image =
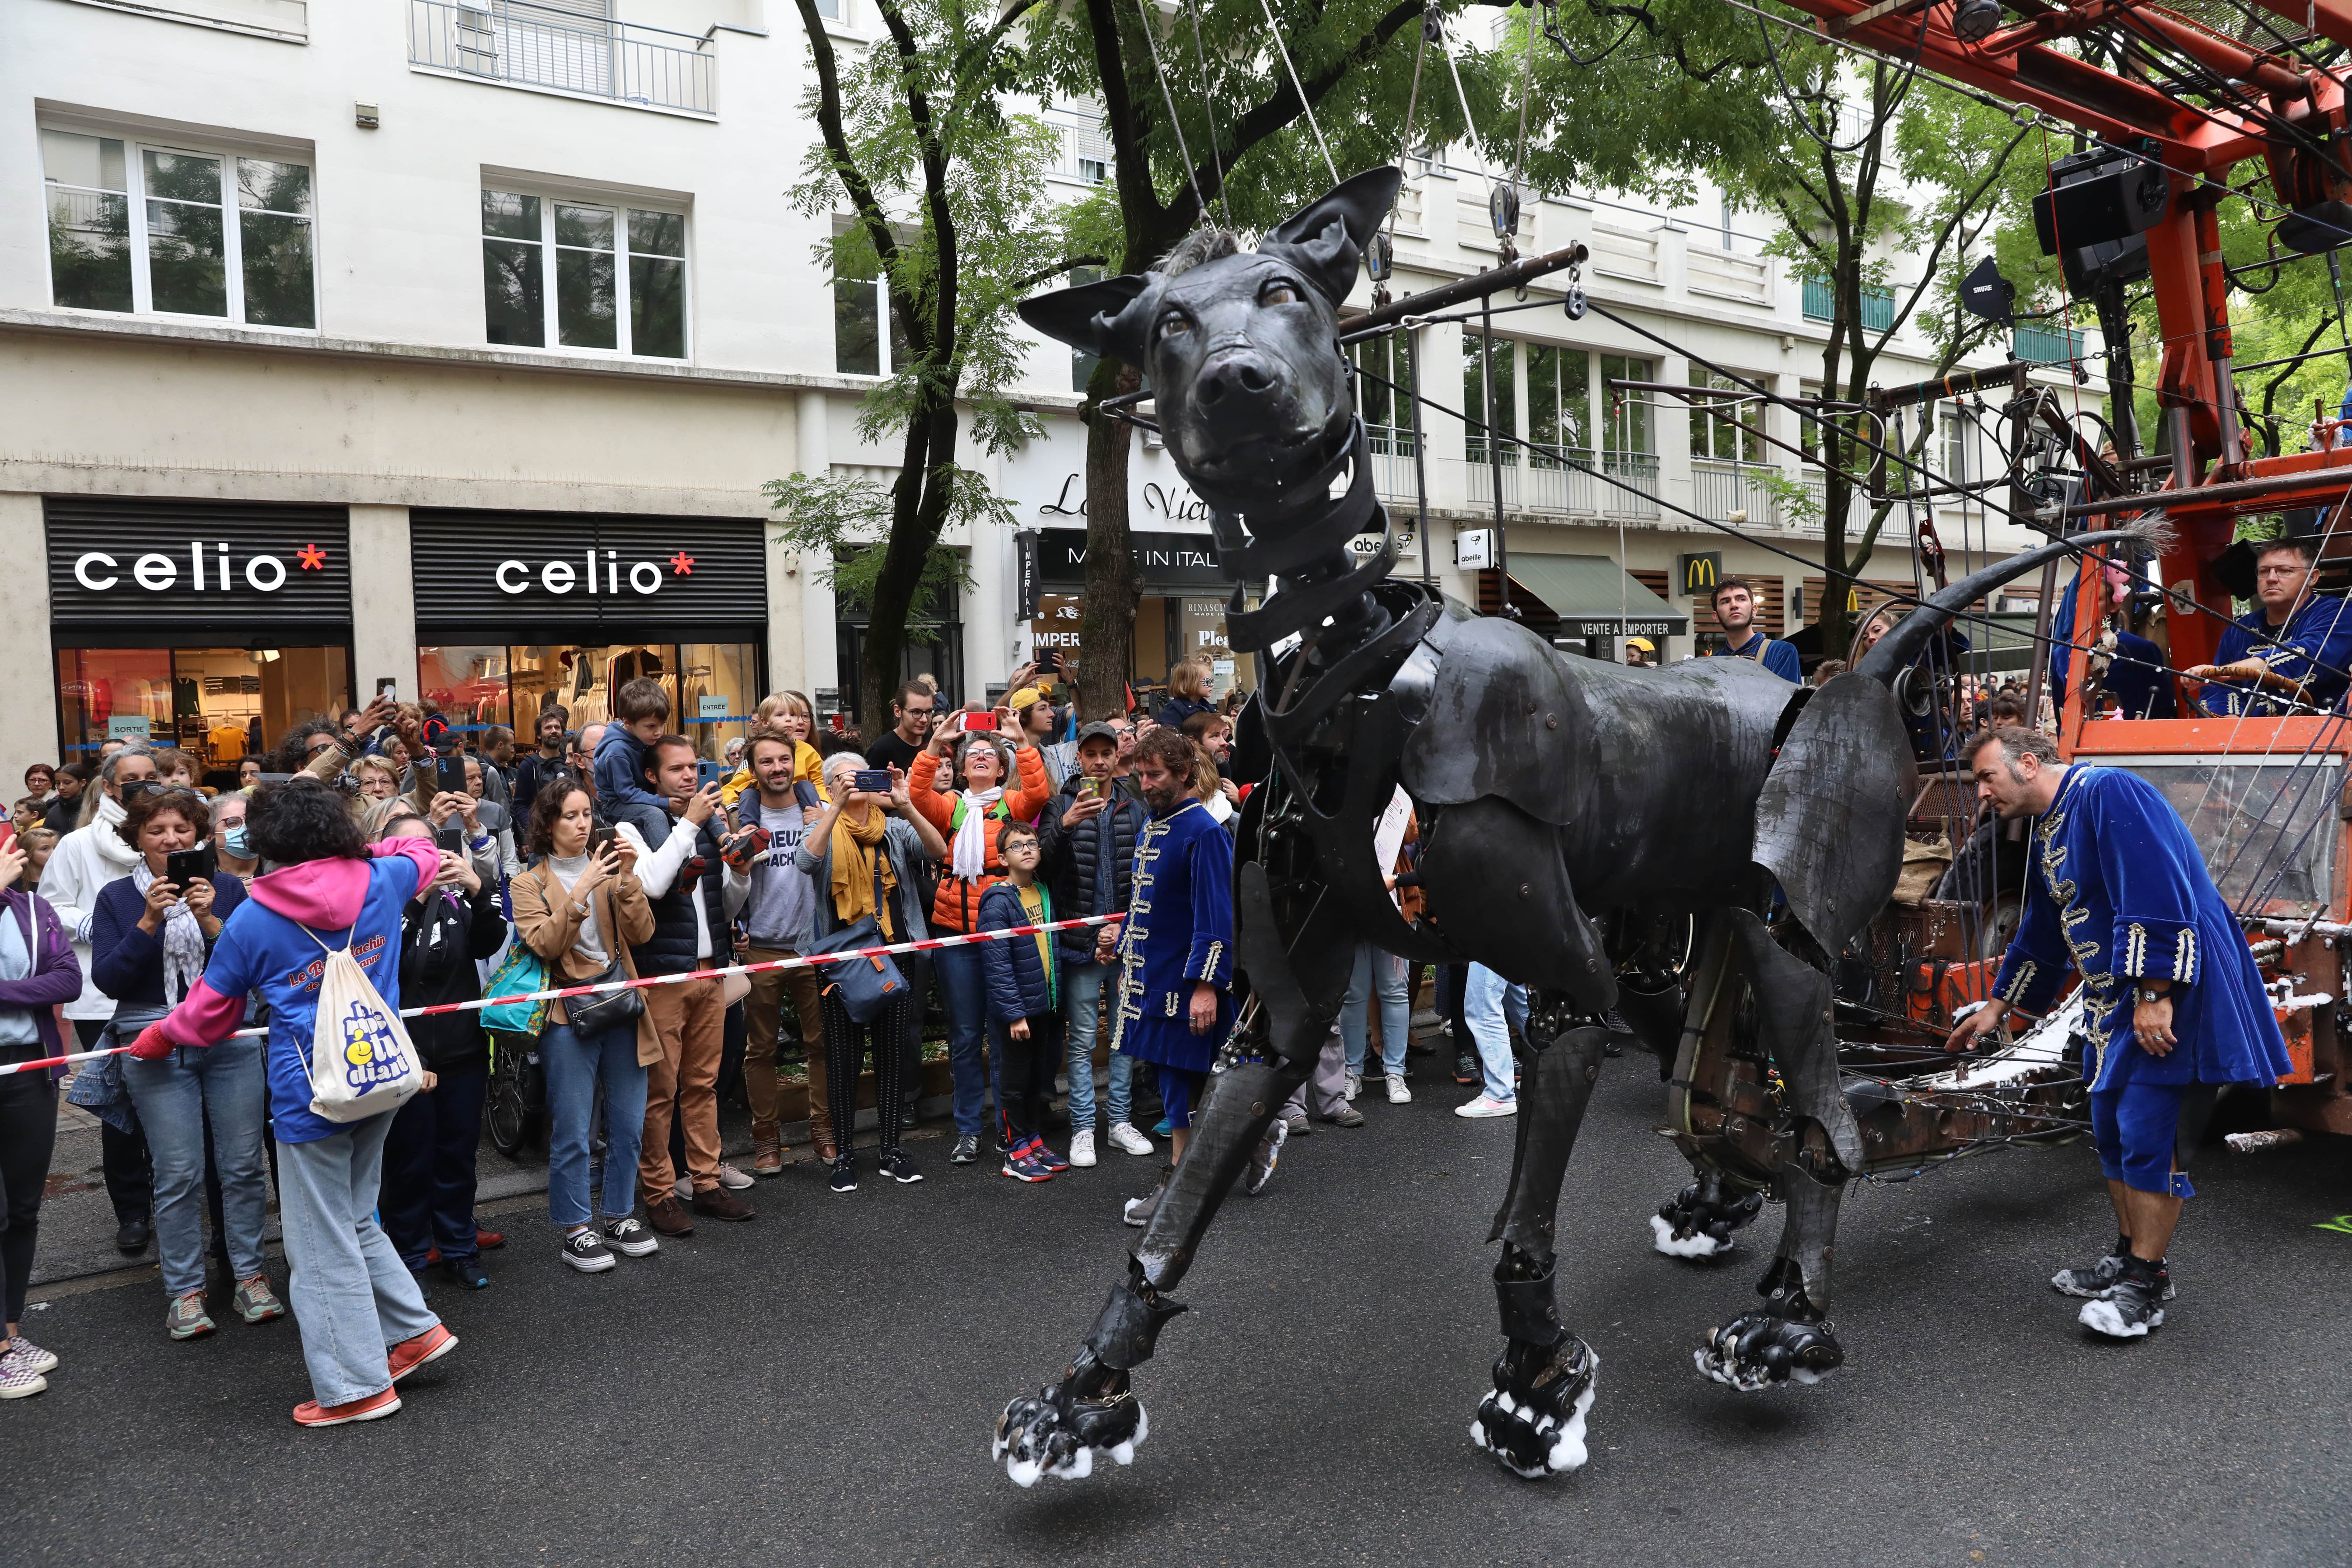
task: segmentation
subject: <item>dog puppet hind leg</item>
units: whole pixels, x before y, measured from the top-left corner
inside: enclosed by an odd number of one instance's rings
[[[1577,1468],[1586,1461],[1585,1426],[1596,1392],[1597,1355],[1559,1323],[1556,1304],[1555,1215],[1562,1182],[1610,1036],[1604,1027],[1574,1028],[1535,1053],[1524,1074],[1511,1184],[1489,1238],[1504,1243],[1494,1276],[1506,1347],[1492,1367],[1493,1390],[1482,1399],[1470,1426],[1474,1442],[1517,1475],[1534,1479]]]
[[[1313,915],[1286,947],[1276,924],[1265,872],[1252,861],[1237,874],[1237,949],[1265,1023],[1267,1057],[1227,1062],[1213,1076],[1185,1151],[1129,1260],[1127,1279],[1115,1288],[1076,1356],[1055,1384],[1009,1403],[997,1424],[992,1452],[1016,1483],[1027,1487],[1046,1475],[1079,1479],[1090,1474],[1097,1454],[1125,1466],[1150,1428],[1130,1385],[1130,1373],[1152,1354],[1160,1328],[1186,1308],[1168,1295],[1181,1281],[1213,1217],[1291,1092],[1307,1079],[1338,1013],[1353,960],[1355,939],[1334,917]]]
[[[1744,1314],[1713,1331],[1694,1356],[1696,1368],[1706,1377],[1742,1391],[1755,1391],[1789,1383],[1811,1384],[1843,1364],[1843,1353],[1829,1322],[1830,1266],[1843,1183],[1820,1181],[1792,1163],[1780,1174],[1788,1213],[1777,1256],[1757,1289],[1769,1301],[1764,1310]]]

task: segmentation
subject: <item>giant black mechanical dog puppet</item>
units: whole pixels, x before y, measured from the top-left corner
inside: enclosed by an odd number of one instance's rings
[[[1615,1013],[1668,1065],[1745,991],[1755,997],[1754,1028],[1807,1127],[1802,1153],[1777,1179],[1788,1220],[1757,1311],[1710,1333],[1700,1370],[1743,1389],[1813,1379],[1843,1361],[1828,1322],[1831,1245],[1843,1181],[1862,1166],[1859,1137],[1837,1081],[1829,959],[1884,905],[1899,874],[1913,766],[1893,687],[1945,616],[2069,546],[2049,545],[1956,584],[1880,643],[1860,669],[1807,691],[1742,660],[1694,660],[1660,671],[1564,656],[1511,620],[1475,617],[1413,584],[1388,580],[1397,547],[1376,501],[1339,340],[1339,308],[1402,177],[1384,167],[1353,177],[1242,252],[1226,236],[1197,237],[1160,271],[1115,278],[1032,300],[1022,315],[1048,336],[1135,364],[1149,376],[1171,458],[1210,509],[1223,574],[1279,584],[1255,612],[1235,593],[1228,635],[1264,661],[1240,739],[1271,763],[1237,824],[1236,948],[1248,997],[1181,1162],[1104,1309],[1060,1380],[1003,1411],[993,1448],[1015,1481],[1088,1475],[1098,1454],[1127,1464],[1149,1428],[1130,1380],[1181,1304],[1171,1299],[1217,1209],[1291,1091],[1307,1078],[1336,1016],[1360,940],[1414,960],[1480,963],[1559,998],[1528,1031],[1514,1170],[1492,1237],[1504,1244],[1495,1277],[1506,1345],[1473,1424],[1474,1438],[1516,1473],[1535,1478],[1580,1466],[1598,1357],[1561,1324],[1555,1304],[1554,1208]],[[1373,827],[1401,784],[1419,815],[1424,918],[1409,925],[1385,893]],[[1700,1158],[1700,1181],[1665,1211],[1674,1234],[1709,1252],[1760,1203],[1727,1185]],[[1662,924],[1698,935],[1666,973],[1654,935]],[[1360,565],[1348,542],[1374,529],[1384,546]],[[1769,927],[1776,880],[1786,905]]]

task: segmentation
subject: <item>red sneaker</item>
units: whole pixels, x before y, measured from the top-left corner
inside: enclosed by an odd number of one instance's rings
[[[401,1408],[401,1401],[395,1390],[388,1386],[383,1390],[362,1399],[333,1406],[322,1406],[315,1400],[306,1401],[294,1407],[291,1416],[298,1424],[309,1427],[321,1427],[373,1420],[387,1416]]]
[[[390,1348],[387,1358],[391,1377],[394,1383],[423,1365],[441,1358],[457,1347],[459,1340],[445,1325],[436,1323],[434,1328]]]

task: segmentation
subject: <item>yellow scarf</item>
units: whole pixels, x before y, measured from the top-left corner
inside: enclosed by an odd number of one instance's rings
[[[862,823],[854,823],[846,810],[835,816],[830,841],[830,888],[838,918],[845,924],[852,924],[871,913],[887,939],[896,937],[887,894],[883,908],[877,910],[874,901],[875,866],[878,864],[881,886],[895,891],[896,879],[886,851],[880,847],[887,824],[883,814],[869,807]]]

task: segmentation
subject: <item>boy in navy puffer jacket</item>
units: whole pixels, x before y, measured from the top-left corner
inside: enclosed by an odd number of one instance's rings
[[[1069,1164],[1047,1147],[1042,1135],[1051,1100],[1055,1068],[1062,1055],[1058,958],[1050,931],[992,942],[982,945],[989,997],[989,1022],[1002,1069],[998,1110],[1004,1157],[1002,1174],[1024,1182],[1045,1181]],[[998,830],[998,848],[1009,875],[982,896],[976,929],[992,931],[1045,923],[1055,919],[1050,894],[1036,877],[1040,856],[1039,837],[1032,826],[1013,820]]]

